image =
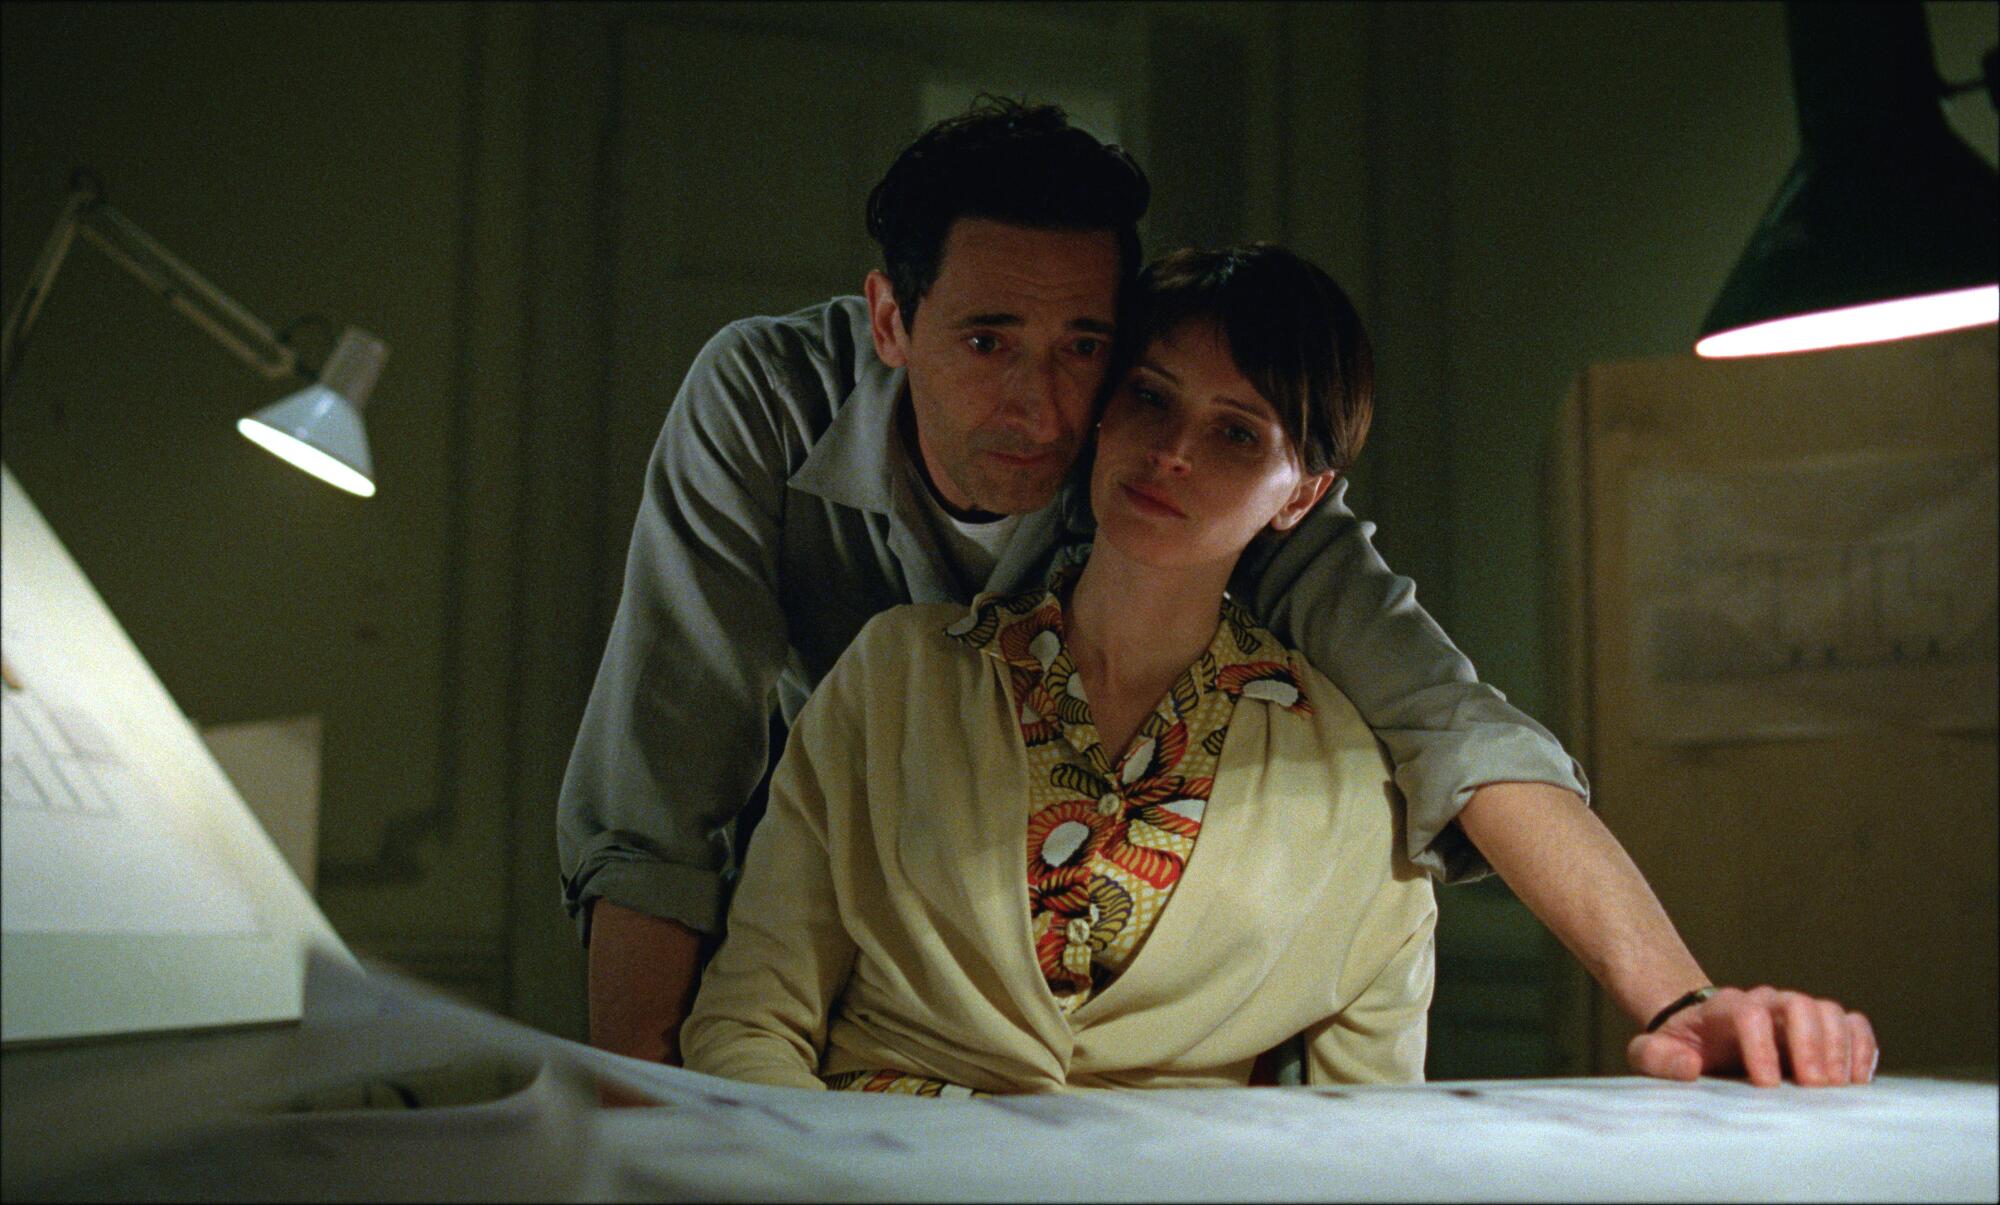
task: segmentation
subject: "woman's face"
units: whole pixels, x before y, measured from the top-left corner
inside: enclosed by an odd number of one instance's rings
[[[1189,321],[1156,337],[1106,404],[1092,473],[1091,498],[1099,536],[1137,562],[1164,568],[1232,564],[1252,538],[1267,527],[1285,531],[1298,523],[1331,483],[1334,473],[1306,474],[1273,406],[1236,367],[1225,336],[1213,322]]]

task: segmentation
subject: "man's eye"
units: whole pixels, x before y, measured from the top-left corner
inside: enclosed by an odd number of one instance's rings
[[[1156,391],[1140,386],[1135,386],[1132,390],[1133,398],[1142,405],[1152,408],[1160,408],[1164,406],[1166,400]]]
[[[1086,358],[1095,358],[1101,354],[1107,345],[1104,340],[1095,337],[1079,339],[1075,344],[1074,349],[1075,353]]]
[[[968,346],[977,353],[987,354],[997,350],[999,346],[999,339],[993,334],[980,333],[971,335],[966,340]]]

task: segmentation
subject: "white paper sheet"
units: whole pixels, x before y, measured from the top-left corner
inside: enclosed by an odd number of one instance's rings
[[[11,677],[0,700],[0,910],[7,932],[242,935],[261,931],[255,906],[233,873],[205,850],[176,833],[166,812],[171,801],[132,756],[100,706],[80,692],[87,680],[64,652],[56,618],[28,581],[9,574],[0,585],[0,649]]]
[[[299,1016],[304,951],[317,944],[345,959],[345,948],[135,645],[12,474],[0,465],[0,659],[5,743],[0,762],[0,1037],[6,1046],[104,1035],[276,1022]]]
[[[1992,1200],[1995,1183],[1993,1086],[1891,1079],[1858,1090],[1764,1089],[1714,1079],[1690,1085],[1635,1079],[1465,1083],[1393,1088],[1195,1090],[951,1101],[721,1086],[666,1110],[610,1110],[600,1117],[600,1140],[615,1160],[606,1195],[729,1199],[1518,1200]]]
[[[611,1199],[821,1200],[1860,1200],[1992,1201],[2000,1175],[2000,1090],[1991,1085],[1885,1077],[1862,1089],[1755,1088],[1741,1081],[1706,1079],[1690,1084],[1626,1077],[1364,1086],[1076,1093],[957,1100],[801,1091],[735,1083],[565,1044],[564,1050],[595,1073],[664,1102],[658,1109],[604,1109],[597,1118],[600,1182],[591,1195]]]
[[[793,1090],[742,1084],[597,1051],[469,1007],[380,969],[367,976],[319,959],[300,1031],[191,1049],[135,1044],[126,1084],[76,1051],[77,1075],[45,1063],[7,1080],[11,1199],[818,1200],[1994,1200],[2000,1099],[1995,1086],[1886,1077],[1865,1088],[1761,1090],[1733,1080],[1683,1084],[1628,1078],[1074,1094],[957,1100]],[[404,1110],[337,1108],[373,1082],[413,1083],[436,1067],[506,1067],[512,1094]],[[590,1080],[611,1081],[662,1103],[653,1108],[595,1108]],[[45,1137],[47,1118],[70,1118],[83,1155]],[[183,1113],[158,1110],[159,1098],[190,1099]],[[331,1103],[301,1112],[301,1098]]]

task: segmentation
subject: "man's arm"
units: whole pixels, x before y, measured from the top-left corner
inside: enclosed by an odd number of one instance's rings
[[[1478,679],[1473,667],[1416,600],[1414,583],[1390,570],[1370,542],[1374,525],[1357,519],[1344,503],[1346,480],[1341,478],[1306,518],[1284,539],[1255,544],[1240,563],[1231,589],[1289,645],[1299,650],[1347,696],[1390,753],[1396,783],[1406,800],[1408,856],[1442,883],[1476,879],[1492,869],[1479,851],[1453,822],[1476,786],[1493,781],[1541,782],[1566,787],[1588,798],[1582,771],[1549,732]]]
[[[634,524],[622,597],[558,800],[558,835],[566,902],[589,941],[591,1040],[620,1054],[677,1060],[676,1033],[699,969],[703,935],[720,931],[733,821],[765,767],[771,691],[789,643],[778,597],[777,554],[786,461],[769,376],[748,336],[739,325],[717,335],[698,355],[667,417],[648,466],[644,497]]]
[[[1480,786],[1460,814],[1459,823],[1525,905],[1557,936],[1626,1014],[1641,1026],[1678,996],[1709,983],[1635,864],[1598,817],[1572,792],[1540,783],[1502,783]]]
[[[679,1028],[693,1001],[709,938],[679,922],[651,916],[602,898],[592,902],[592,938],[588,955],[589,1037],[591,1045],[650,1061],[681,1065]]]
[[[1465,880],[1494,869],[1641,1026],[1669,1002],[1707,981],[1628,855],[1588,807],[1584,774],[1550,733],[1477,679],[1470,663],[1415,601],[1413,583],[1391,572],[1369,542],[1372,528],[1346,509],[1342,480],[1288,538],[1247,554],[1232,588],[1347,695],[1389,751],[1406,804],[1409,857],[1443,881]],[[1643,1074],[1688,1079],[1703,1071],[1745,1069],[1756,1083],[1776,1083],[1784,1063],[1801,1083],[1865,1082],[1872,1075],[1877,1049],[1865,1016],[1798,993],[1759,988],[1747,993],[1732,988],[1674,1015],[1656,1034],[1635,1036],[1627,1057]]]
[[[1498,782],[1477,788],[1459,816],[1460,825],[1518,896],[1586,967],[1635,1025],[1643,1027],[1666,1006],[1709,982],[1631,858],[1593,811],[1573,792],[1542,783]],[[1760,987],[1747,992],[1728,987],[1701,1004],[1679,1010],[1657,1033],[1636,1035],[1627,1050],[1633,1070],[1656,1077],[1691,1080],[1702,1074],[1745,1072],[1758,1085],[1778,1084],[1786,1069],[1800,1085],[1836,1085],[1871,1081],[1879,1054],[1867,1017],[1805,994]]]

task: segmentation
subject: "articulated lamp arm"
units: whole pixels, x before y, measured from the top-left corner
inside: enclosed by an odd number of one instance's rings
[[[239,430],[259,445],[324,480],[364,497],[374,492],[372,459],[360,413],[387,357],[386,343],[352,326],[343,330],[331,355],[317,374],[303,369],[290,343],[103,200],[102,188],[88,171],[73,177],[71,194],[0,334],[0,392],[11,388],[26,342],[54,280],[79,234],[267,379],[298,376],[307,388],[239,421]]]
[[[277,380],[297,372],[297,354],[265,324],[103,200],[100,187],[86,174],[79,173],[59,220],[45,244],[32,277],[7,319],[0,354],[5,380],[11,382],[32,327],[75,238],[80,234],[263,376]]]

